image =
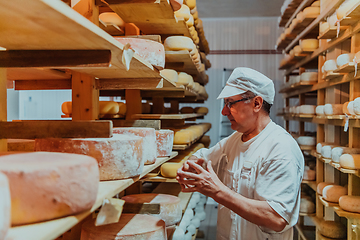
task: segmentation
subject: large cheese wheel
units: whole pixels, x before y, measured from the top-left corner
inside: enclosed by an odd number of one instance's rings
[[[168,50],[178,51],[179,50],[185,50],[192,51],[193,47],[194,49],[194,44],[192,39],[188,37],[184,36],[170,36],[172,37],[167,37],[164,42],[165,49]]]
[[[0,213],[1,211],[0,218],[0,239],[5,239],[5,237],[10,227],[11,223],[11,204],[10,189],[8,180],[6,176],[0,172]]]
[[[166,129],[160,129],[162,130],[157,130],[155,131],[156,135],[157,152],[157,156],[160,157],[170,156],[172,151],[174,135],[174,131]]]
[[[324,221],[321,221],[318,228],[321,235],[334,239],[338,239],[339,238],[341,239],[346,238],[347,233],[347,229],[346,228],[342,223],[334,221],[328,221],[322,220]]]
[[[158,42],[150,40],[137,38],[131,38],[115,37],[115,39],[124,45],[128,43],[130,44],[130,48],[134,50],[136,54],[137,54],[151,64],[159,68],[164,68],[165,64],[165,52],[164,45]]]
[[[335,203],[339,202],[339,198],[344,195],[347,195],[347,189],[348,188],[337,185],[328,185],[323,188],[322,195],[325,200],[331,202],[335,202]]]
[[[353,59],[355,55],[354,53],[345,53],[347,54],[342,54],[337,57],[336,62],[337,66],[340,67],[353,61]]]
[[[167,240],[166,233],[165,222],[159,218],[153,216],[140,214],[122,214],[118,223],[109,224],[95,227],[95,219],[88,220],[82,225],[81,236],[80,240]]]
[[[304,169],[303,180],[307,180],[312,181],[316,179],[316,171],[311,169],[310,168],[309,166],[305,166]]]
[[[315,112],[316,106],[314,105],[301,105],[299,109],[299,114],[311,114],[309,115],[315,114]]]
[[[348,169],[360,169],[360,154],[344,154],[340,156],[339,162],[341,166],[342,167]]]
[[[339,205],[342,209],[346,211],[360,213],[360,196],[354,196],[344,195],[346,196],[341,196],[339,200]]]
[[[343,104],[325,104],[324,109],[324,111],[325,115],[329,116],[336,115],[341,115],[343,112]]]
[[[310,200],[306,198],[301,198],[300,201],[300,212],[303,213],[314,213],[316,209],[315,206],[315,204]]]
[[[129,127],[115,127],[117,128],[113,128],[113,133],[116,134],[125,134],[125,135],[141,137],[143,140],[143,147],[142,145],[143,152],[142,156],[144,161],[144,164],[152,164],[156,162],[157,152],[156,154],[157,149],[156,144],[156,138],[155,129],[153,128],[130,127]]]
[[[325,61],[324,66],[323,64],[324,68],[325,73],[326,72],[333,71],[337,69],[336,61],[332,59]]]
[[[92,157],[75,154],[40,152],[34,152],[32,153],[26,153],[6,155],[0,157],[0,171],[6,175],[9,181],[11,196],[11,221],[14,225],[31,223],[66,216],[88,210],[92,207],[96,200],[99,178],[99,171],[96,160]]]
[[[174,178],[177,176],[177,171],[181,166],[182,168],[183,163],[182,162],[178,163],[168,162],[170,163],[166,163],[162,164],[161,169],[161,174],[163,177]]]
[[[347,105],[347,112],[351,115],[355,115],[354,108],[353,109],[354,105],[354,101],[350,101]]]
[[[316,16],[320,14],[320,7],[316,7],[310,6],[312,7],[308,7],[303,10],[303,14],[305,15],[305,18],[311,16],[311,17]]]
[[[353,108],[354,112],[356,115],[360,115],[360,97],[356,98],[353,102]]]
[[[301,136],[297,138],[297,141],[300,146],[315,146],[316,144],[316,137],[308,136]]]
[[[318,106],[317,106],[315,110],[316,114],[316,115],[321,116],[325,116],[325,111],[324,113],[325,107],[324,105],[320,105]]]
[[[317,49],[319,46],[319,40],[315,39],[303,39],[301,40],[300,41],[300,46],[303,50],[308,49]]]
[[[178,83],[182,85],[186,86],[194,82],[193,79],[194,78],[190,75],[184,72],[179,72],[178,77]]]
[[[123,115],[125,115],[127,111],[127,107],[125,103],[121,102],[118,102],[119,107],[119,111],[118,114]]]
[[[160,204],[160,214],[150,214],[153,216],[160,218],[165,222],[166,226],[170,226],[175,224],[179,222],[182,216],[182,210],[180,202],[180,198],[171,195],[151,193],[146,194],[139,194],[129,195],[122,197],[122,201],[123,200],[130,203],[145,203]]]
[[[190,17],[191,15],[189,7],[187,5],[183,4],[180,9],[174,12],[175,16],[176,16],[177,20],[183,20],[187,21]]]
[[[100,20],[107,24],[111,24],[116,25],[122,28],[126,27],[125,26],[125,23],[117,13],[111,12],[104,12],[100,14],[99,17]]]
[[[35,142],[35,150],[38,151],[61,152],[74,153],[88,155],[94,157],[98,162],[100,173],[100,180],[108,180],[123,179],[140,175],[142,172],[144,164],[144,160],[142,156],[143,152],[143,140],[141,137],[131,136],[120,134],[115,134],[110,138],[90,138],[84,139],[76,138],[72,139],[58,138],[36,139]]]
[[[117,102],[111,101],[100,101],[99,104],[99,113],[102,114],[117,114],[119,111],[119,104]]]
[[[323,193],[324,186],[325,187],[329,185],[333,185],[333,183],[327,182],[320,182],[319,184],[318,182],[317,189],[317,193],[320,195],[324,194]]]
[[[72,113],[72,101],[65,101],[67,102],[63,102],[61,108],[62,112],[66,115],[71,115]]]
[[[303,72],[300,76],[300,81],[308,82],[309,81],[317,81],[318,79],[318,73],[316,72]]]
[[[172,69],[164,69],[160,71],[160,75],[168,80],[169,80],[173,82],[178,82],[178,75],[177,71],[176,71]]]
[[[341,155],[346,154],[360,154],[360,149],[358,148],[339,147],[338,147],[334,147],[332,150],[332,161],[335,162],[339,163]]]

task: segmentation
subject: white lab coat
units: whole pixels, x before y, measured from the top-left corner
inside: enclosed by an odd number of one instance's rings
[[[220,180],[229,188],[245,197],[258,200],[264,200],[281,216],[286,220],[288,224],[282,232],[278,233],[247,221],[220,204],[218,210],[217,240],[288,240],[293,238],[293,226],[297,223],[300,204],[300,189],[304,168],[304,160],[303,155],[295,140],[282,128],[271,121],[257,136],[246,142],[241,141],[241,133],[236,132],[221,141],[210,149],[201,149],[193,155],[212,161],[212,165]]]

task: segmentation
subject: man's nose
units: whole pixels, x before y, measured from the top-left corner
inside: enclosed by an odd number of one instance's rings
[[[224,105],[222,110],[221,113],[222,115],[227,116],[230,114],[230,111],[226,105]]]

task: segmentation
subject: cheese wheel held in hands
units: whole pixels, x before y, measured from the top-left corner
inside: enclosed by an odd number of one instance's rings
[[[328,185],[323,188],[322,195],[325,200],[331,202],[335,202],[335,203],[339,202],[339,198],[342,196],[347,195],[347,188],[337,185]]]
[[[161,174],[163,177],[174,178],[177,176],[177,171],[181,166],[182,168],[183,163],[182,162],[178,163],[174,163],[168,162],[170,163],[166,163],[162,164],[161,169]]]

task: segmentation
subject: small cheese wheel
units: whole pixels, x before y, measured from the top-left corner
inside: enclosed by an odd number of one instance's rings
[[[191,14],[189,18],[186,22],[186,24],[189,28],[194,26],[194,19],[192,15]]]
[[[350,115],[355,115],[355,113],[353,107],[354,101],[350,101],[347,105],[347,110]]]
[[[342,54],[337,57],[336,62],[337,66],[340,67],[353,61],[353,59],[355,55],[354,53],[345,53],[347,54]]]
[[[195,6],[194,8],[190,9],[190,13],[193,14],[195,14],[196,10],[197,12],[197,7]]]
[[[326,72],[333,71],[337,69],[336,61],[332,59],[325,61],[324,66],[323,64],[324,68],[325,73]]]
[[[360,196],[354,196],[344,195],[346,196],[341,196],[339,200],[339,205],[342,209],[346,211],[360,213]]]
[[[303,213],[314,213],[316,208],[315,209],[315,204],[310,200],[306,198],[301,198],[300,201],[300,212]]]
[[[300,46],[303,50],[306,49],[317,49],[319,46],[319,40],[315,39],[303,39],[301,40],[300,41]]]
[[[360,115],[360,97],[356,98],[353,102],[353,108],[354,112],[356,115]]]
[[[331,157],[332,149],[332,145],[326,145],[322,147],[321,150],[321,155],[322,157],[330,159]]]
[[[72,101],[65,101],[67,102],[63,102],[61,108],[62,112],[67,115],[71,115],[72,113]]]
[[[316,106],[314,105],[301,105],[300,108],[299,113],[302,114],[311,114],[309,115],[315,114],[315,112]]]
[[[324,109],[324,111],[325,115],[329,116],[336,115],[341,115],[343,112],[343,104],[325,104]]]
[[[197,107],[194,109],[195,113],[207,114],[209,110],[208,109],[207,107]]]
[[[161,165],[161,174],[163,177],[174,178],[177,176],[177,171],[181,166],[182,168],[183,163],[182,162],[178,163],[174,163],[170,162],[169,163],[165,163]]]
[[[194,18],[194,22],[195,24],[197,29],[200,30],[198,29],[203,29],[203,21],[200,19],[195,20]]]
[[[339,198],[344,195],[347,195],[347,188],[337,185],[328,185],[323,188],[322,195],[325,200],[331,202],[335,202],[335,203],[339,202]]]
[[[303,72],[300,76],[300,81],[306,82],[311,81],[317,81],[318,77],[318,73],[316,72]]]
[[[300,146],[315,146],[316,144],[316,137],[308,136],[301,136],[297,138],[297,141]]]
[[[335,13],[331,15],[331,16],[327,18],[327,23],[328,21],[329,25],[330,28],[335,27],[338,20],[336,12]]]
[[[190,9],[192,9],[196,7],[196,0],[186,0],[186,3]]]
[[[324,110],[325,106],[324,105],[320,105],[318,106],[317,106],[315,110],[316,114],[316,115],[321,116],[325,116],[325,114]]]
[[[8,179],[5,174],[0,173],[0,213],[1,211],[0,218],[0,239],[5,239],[5,235],[6,236],[11,224],[11,205],[10,188]]]
[[[118,102],[119,107],[119,111],[118,114],[123,115],[125,115],[127,111],[127,109],[126,104],[122,102]]]
[[[194,19],[198,19],[198,11],[195,11],[191,13],[194,18]]]
[[[291,28],[289,27],[290,28],[286,28],[284,32],[286,36],[287,35],[290,35],[291,33]]]
[[[297,55],[301,53],[302,51],[302,49],[300,45],[296,45],[293,49],[294,53],[294,55]]]
[[[305,16],[303,12],[301,11],[297,14],[296,18],[300,23],[304,20]]]
[[[341,167],[348,169],[360,169],[360,154],[344,154],[340,156],[340,160],[339,160]]]
[[[182,85],[186,86],[194,82],[193,79],[194,78],[190,75],[184,72],[179,72],[178,75],[178,83]]]
[[[187,21],[190,17],[191,15],[189,7],[187,5],[183,4],[180,9],[174,12],[175,15],[178,20],[183,20]]]
[[[182,211],[180,202],[180,198],[171,195],[164,194],[148,193],[144,194],[136,194],[128,195],[121,198],[129,203],[143,203],[160,204],[160,214],[149,214],[155,217],[161,218],[165,223],[166,226],[170,226],[175,224],[179,222],[182,216]]]
[[[320,33],[324,33],[328,31],[330,28],[330,24],[327,22],[322,22],[321,24],[320,22],[319,31]]]
[[[183,107],[180,109],[180,113],[185,114],[187,114],[194,113],[194,109],[191,107]]]
[[[313,17],[311,16],[316,16],[320,14],[320,7],[316,7],[310,6],[312,7],[306,7],[303,11],[304,16],[305,14],[305,18],[310,16]]]
[[[320,7],[320,1],[315,1],[310,5],[313,7]]]
[[[162,130],[157,130],[155,131],[156,135],[157,151],[157,157],[161,157],[170,156],[172,151],[173,145],[174,135],[174,131],[167,129],[160,129]]]
[[[329,185],[333,185],[333,183],[327,182],[320,182],[319,184],[318,182],[317,188],[317,192],[319,195],[323,195],[323,191],[324,187],[328,186]]]
[[[111,24],[116,25],[122,28],[126,27],[125,26],[125,23],[117,13],[113,12],[104,12],[100,14],[99,17],[100,20],[107,24]]]
[[[309,166],[305,166],[304,169],[303,180],[305,180],[312,181],[316,179],[316,171],[311,169],[310,168]]]
[[[321,154],[322,147],[328,145],[333,145],[333,143],[323,142],[319,142],[318,144],[317,142],[316,149],[317,153]]]
[[[117,114],[119,111],[119,104],[117,102],[111,101],[99,101],[99,113],[102,114]]]
[[[119,222],[95,227],[95,219],[87,220],[82,226],[81,232],[81,236],[80,240],[113,240],[117,239],[126,240],[165,240],[167,239],[165,222],[159,218],[153,216],[141,214],[126,214],[122,213]]]
[[[343,105],[343,114],[351,115],[349,111],[348,110],[348,106],[349,102],[345,102]]]
[[[160,71],[160,75],[168,80],[169,80],[173,82],[178,82],[178,75],[177,71],[176,71],[172,69],[164,69]]]
[[[346,228],[342,223],[334,221],[326,221],[324,220],[320,222],[319,226],[318,230],[319,229],[320,234],[326,237],[338,239],[339,238],[341,239],[346,238],[347,233],[347,229]]]
[[[184,36],[170,36],[172,37],[167,37],[164,42],[165,49],[168,50],[172,50],[176,51],[181,50],[186,50],[190,51],[193,49],[194,45],[194,44],[191,38]]]
[[[98,188],[99,176],[99,170],[98,165],[95,159],[91,157],[82,155],[61,153],[39,152],[34,152],[30,153],[25,153],[5,155],[0,157],[0,172],[6,175],[9,182],[11,198],[11,223],[14,225],[25,224],[48,220],[65,216],[81,212],[85,210],[90,210],[96,200]]]
[[[355,53],[353,60],[354,63],[359,63],[360,61],[360,51],[359,51]]]

